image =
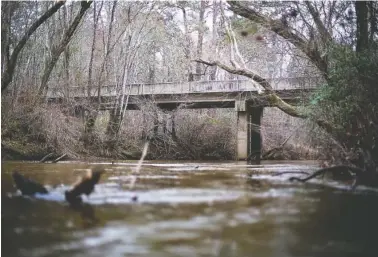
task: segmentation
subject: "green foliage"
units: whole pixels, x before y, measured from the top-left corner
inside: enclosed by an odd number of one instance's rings
[[[259,28],[257,24],[250,20],[246,19],[233,19],[231,23],[231,24],[233,28],[236,32],[240,32],[242,31],[246,32],[251,35],[253,35],[257,32]]]
[[[369,152],[374,156],[378,156],[378,69],[378,53],[377,49],[372,49],[363,53],[357,53],[350,48],[337,46],[332,48],[329,57],[330,62],[327,83],[321,86],[314,95],[311,101],[312,105],[312,113],[315,117],[325,119],[332,124],[336,129],[334,136],[349,149],[362,149]]]
[[[231,22],[231,25],[237,37],[243,37],[256,34],[258,32],[259,28],[258,24],[246,19],[243,19],[233,18]],[[231,37],[227,31],[226,30],[224,40],[227,44],[232,42]]]
[[[341,117],[341,122],[346,123],[352,119],[354,115],[358,115],[362,110],[371,108],[377,105],[378,89],[378,55],[375,51],[359,55],[347,48],[340,47],[333,49],[330,57],[331,61],[330,66],[328,83],[322,86],[315,96],[313,102],[320,104],[333,110],[337,110],[337,116]]]

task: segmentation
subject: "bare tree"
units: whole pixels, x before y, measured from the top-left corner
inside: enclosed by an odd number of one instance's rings
[[[48,19],[62,7],[65,3],[65,1],[58,1],[41,16],[34,22],[21,39],[17,44],[11,55],[9,53],[9,45],[8,40],[5,41],[5,45],[2,48],[2,56],[9,56],[5,60],[6,60],[4,69],[2,69],[2,91],[6,89],[11,82],[13,78],[14,71],[18,60],[18,56],[22,50],[32,34]],[[10,3],[3,3],[4,7],[7,11],[5,12],[9,15],[6,17],[8,25],[10,22]],[[10,38],[6,33],[3,37]],[[5,32],[9,29],[5,29],[4,32]]]

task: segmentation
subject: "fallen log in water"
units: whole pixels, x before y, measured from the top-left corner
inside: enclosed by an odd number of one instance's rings
[[[50,153],[46,155],[40,160],[40,163],[45,163],[49,157],[50,157],[54,154],[52,153]]]
[[[68,155],[66,154],[64,154],[62,155],[54,160],[53,159],[52,163],[56,163],[63,159]]]
[[[367,171],[360,168],[351,166],[343,165],[337,165],[339,166],[328,167],[320,169],[316,171],[310,175],[304,178],[296,177],[290,177],[289,179],[290,181],[294,181],[305,182],[311,179],[319,176],[324,174],[328,172],[330,172],[334,175],[339,175],[345,173],[345,172],[349,174],[351,179],[353,178],[354,182],[352,186],[352,189],[359,185],[362,185],[374,187],[378,187],[378,173],[371,171]]]

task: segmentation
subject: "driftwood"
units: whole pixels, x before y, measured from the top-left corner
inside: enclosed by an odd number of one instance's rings
[[[52,161],[52,163],[57,163],[58,162],[67,156],[67,154],[64,154]]]
[[[49,157],[50,157],[54,154],[52,153],[50,153],[46,155],[40,160],[40,163],[45,163]]]
[[[349,166],[344,165],[340,165],[338,166],[328,167],[320,169],[316,171],[310,175],[304,178],[294,177],[289,178],[290,181],[294,181],[305,182],[313,178],[317,177],[326,173],[327,172],[335,173],[339,173],[341,171],[351,171],[357,174],[357,173],[364,172],[362,169],[357,168]]]
[[[344,165],[340,165],[336,166],[319,169],[312,174],[304,178],[294,177],[290,177],[289,179],[290,181],[294,181],[305,182],[313,178],[317,177],[326,173],[326,172],[330,172],[334,174],[339,174],[342,172],[347,172],[351,175],[349,176],[354,179],[353,186],[352,184],[352,189],[353,189],[358,185],[363,185],[375,187],[378,187],[378,174],[375,172],[363,170],[363,169],[356,167]]]

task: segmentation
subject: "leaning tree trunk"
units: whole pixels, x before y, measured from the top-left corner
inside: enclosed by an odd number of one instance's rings
[[[268,102],[271,107],[276,107],[290,116],[304,119],[309,118],[309,115],[299,110],[294,106],[290,105],[277,95],[270,84],[266,79],[252,71],[248,69],[244,68],[237,68],[231,67],[217,61],[212,62],[206,61],[200,59],[193,61],[200,63],[210,66],[216,66],[230,73],[244,76],[251,79],[260,85],[265,91],[264,93],[259,96],[262,100],[263,99]],[[334,129],[326,120],[318,119],[314,121],[322,128],[329,133],[333,131]]]
[[[55,4],[42,15],[38,20],[34,22],[21,39],[13,51],[11,56],[9,60],[6,64],[4,71],[2,71],[2,91],[6,89],[11,82],[13,78],[13,76],[17,62],[18,58],[18,56],[22,50],[32,34],[49,18],[55,13],[59,10],[59,8],[65,4],[65,1],[59,1]]]
[[[85,13],[92,3],[92,1],[81,1],[81,7],[79,12],[76,16],[72,23],[64,34],[62,39],[58,46],[53,46],[51,53],[51,57],[44,69],[42,78],[38,93],[39,96],[45,96],[47,92],[48,88],[47,84],[50,77],[52,71],[58,61],[61,54],[69,43],[73,35],[85,14]]]
[[[13,12],[13,7],[15,3],[11,2],[5,2],[5,0],[2,4],[1,13],[1,35],[2,39],[1,46],[1,72],[3,73],[5,69],[3,68],[7,67],[8,62],[9,64],[10,54],[10,29],[11,19]]]

